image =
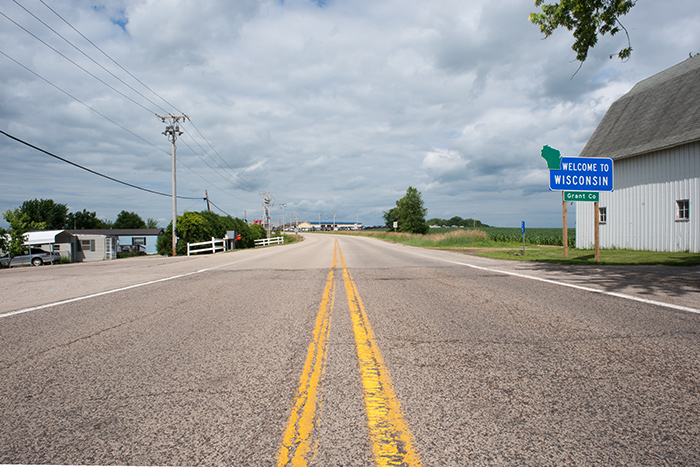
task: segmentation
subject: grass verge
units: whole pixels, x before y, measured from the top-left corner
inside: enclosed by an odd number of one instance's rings
[[[521,242],[498,242],[491,240],[486,232],[475,230],[455,230],[451,232],[422,235],[375,231],[353,232],[352,235],[364,235],[413,246],[439,249],[499,259],[553,263],[560,264],[648,265],[693,266],[700,265],[700,254],[681,252],[659,252],[613,249],[600,249],[600,262],[596,263],[593,250],[581,250],[569,247],[569,259],[563,259],[563,246],[526,245],[524,256]]]

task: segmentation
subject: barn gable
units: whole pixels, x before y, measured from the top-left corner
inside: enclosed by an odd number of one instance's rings
[[[666,149],[700,140],[700,69],[700,56],[695,56],[636,84],[628,93],[612,104],[581,153],[580,157],[610,157],[618,159]]]
[[[605,248],[619,248],[658,251],[681,251],[700,252],[700,57],[696,56],[640,82],[611,106],[580,155],[584,157],[612,157],[614,161],[614,192],[600,193],[600,247]],[[576,211],[577,224],[576,243],[577,248],[590,248],[594,242],[594,211],[592,203],[578,203]]]

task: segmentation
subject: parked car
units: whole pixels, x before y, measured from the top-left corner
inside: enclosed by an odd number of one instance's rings
[[[144,255],[146,254],[145,246],[141,245],[119,245],[119,252],[122,253],[132,253]]]
[[[60,253],[56,252],[48,252],[39,248],[27,248],[22,254],[13,257],[11,263],[12,266],[26,264],[24,265],[30,264],[34,266],[40,266],[47,263],[52,264],[59,261],[61,257]],[[0,265],[7,268],[10,264],[10,259],[8,254],[0,258]]]

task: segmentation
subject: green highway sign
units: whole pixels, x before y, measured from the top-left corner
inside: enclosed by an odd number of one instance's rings
[[[599,202],[599,192],[592,192],[564,191],[564,201],[580,201],[595,202]]]

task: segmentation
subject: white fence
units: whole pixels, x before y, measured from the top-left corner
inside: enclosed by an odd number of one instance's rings
[[[218,251],[226,251],[226,244],[225,239],[217,239],[213,237],[211,241],[195,243],[187,243],[187,257],[194,253],[207,252],[215,253]],[[198,246],[205,246],[197,249],[193,249],[190,247],[195,247]]]
[[[267,246],[273,244],[283,244],[284,242],[284,238],[282,237],[270,237],[272,238],[268,238],[258,239],[254,241],[256,247],[261,246]]]

